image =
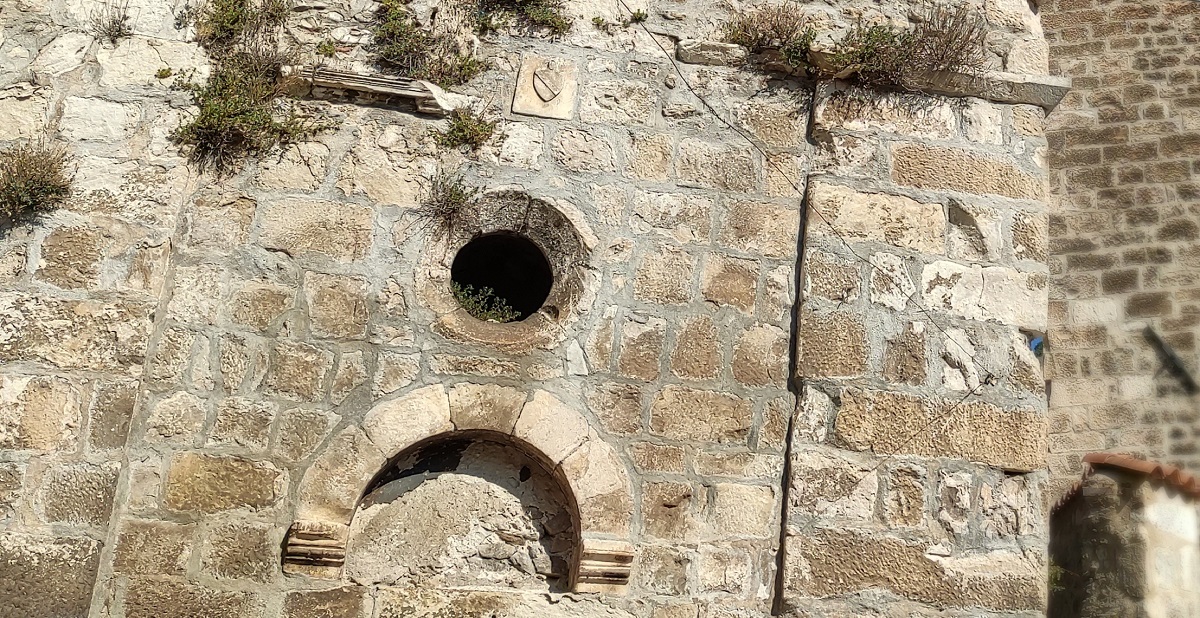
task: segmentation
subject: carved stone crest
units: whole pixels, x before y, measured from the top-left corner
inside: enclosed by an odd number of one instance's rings
[[[569,60],[528,55],[523,58],[517,79],[512,108],[514,113],[550,118],[571,119],[574,113],[577,85],[575,64]]]

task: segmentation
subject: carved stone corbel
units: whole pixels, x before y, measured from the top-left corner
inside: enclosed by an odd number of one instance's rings
[[[333,579],[340,578],[345,559],[349,527],[344,524],[320,521],[296,521],[291,526],[287,535],[282,559],[284,573],[300,574],[323,578]]]
[[[582,541],[581,554],[576,571],[574,582],[574,592],[588,593],[625,594],[629,582],[634,554],[634,548],[630,543],[623,541],[592,539],[586,539]]]

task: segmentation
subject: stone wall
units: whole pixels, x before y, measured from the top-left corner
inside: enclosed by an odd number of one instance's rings
[[[1074,89],[1047,122],[1053,210],[1050,229],[1053,296],[1050,302],[1049,364],[1052,383],[1051,468],[1059,490],[1079,476],[1081,454],[1103,450],[1126,451],[1192,468],[1200,464],[1196,396],[1186,393],[1179,378],[1160,370],[1165,364],[1143,332],[1148,325],[1176,352],[1193,376],[1199,367],[1196,342],[1200,313],[1200,254],[1195,241],[1200,237],[1200,214],[1197,210],[1200,144],[1200,109],[1196,71],[1200,9],[1192,2],[1093,2],[1089,0],[1056,0],[1042,4],[1053,73],[1072,77]]]
[[[713,37],[729,11],[697,1],[652,8],[649,28],[592,29],[590,18],[620,19],[612,7],[569,2],[576,27],[561,40],[503,34],[482,43],[494,67],[461,92],[500,120],[500,137],[474,154],[437,148],[438,117],[313,89],[304,104],[336,118],[336,129],[265,156],[234,177],[218,179],[189,170],[166,136],[189,111],[186,98],[154,75],[162,68],[206,70],[204,52],[173,21],[179,6],[152,0],[130,2],[135,34],[112,47],[89,36],[87,2],[24,0],[0,9],[0,140],[22,139],[44,126],[78,154],[77,193],[57,212],[14,226],[0,240],[0,615],[152,617],[475,615],[486,609],[514,616],[815,616],[903,610],[1041,615],[1046,535],[1041,511],[1046,419],[1040,363],[1029,349],[1029,337],[1045,330],[1047,285],[1043,108],[1016,94],[1031,84],[1054,94],[1062,85],[1044,78],[1038,17],[1023,3],[987,2],[992,56],[991,98],[886,95],[717,64],[673,66],[657,45]],[[470,234],[442,234],[414,217],[423,189],[438,170],[458,171],[484,192],[477,231],[515,230],[560,248],[553,307],[515,326],[482,323],[464,314],[447,291],[450,262]],[[373,4],[357,2],[299,5],[287,31],[301,46],[336,38],[343,70],[369,71],[361,46]],[[549,65],[566,77],[565,99],[547,109],[526,96],[529,73]],[[858,15],[907,23],[909,6],[813,8],[839,28]],[[601,583],[628,547],[634,554],[628,586]],[[568,576],[610,593],[559,595]],[[388,544],[429,562],[397,564]],[[446,504],[461,505],[446,517],[412,518]],[[515,514],[498,523],[477,504]]]

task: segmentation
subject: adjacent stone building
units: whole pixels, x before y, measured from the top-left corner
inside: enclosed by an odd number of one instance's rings
[[[1045,608],[1047,414],[1041,363],[1030,344],[1047,330],[1048,267],[1045,115],[1065,92],[1065,80],[1048,77],[1039,16],[1026,2],[987,0],[988,72],[978,80],[933,80],[939,93],[886,93],[761,71],[716,41],[732,10],[717,2],[565,3],[575,27],[559,38],[514,27],[479,42],[492,68],[453,95],[415,82],[375,81],[364,49],[377,3],[358,0],[296,3],[286,33],[305,51],[333,39],[338,55],[324,73],[300,72],[302,103],[337,119],[331,131],[269,153],[228,179],[189,169],[168,134],[192,112],[187,98],[158,76],[163,68],[207,71],[205,53],[175,21],[183,2],[131,0],[132,35],[111,46],[90,35],[90,1],[16,0],[0,7],[0,141],[30,139],[43,129],[77,154],[76,192],[60,211],[5,228],[0,245],[0,616],[154,618],[482,616],[1042,616]],[[459,306],[449,284],[473,251],[480,270],[523,254],[546,288],[519,323],[479,322]],[[458,173],[481,193],[468,222],[442,229],[417,215],[438,172]],[[500,135],[476,153],[440,148],[432,133],[457,105],[473,105],[500,120]],[[849,1],[802,7],[823,29],[844,30],[857,19],[909,25],[919,6]],[[412,3],[424,24],[437,20],[436,3]],[[647,11],[647,22],[620,27],[628,9]]]
[[[1200,7],[1194,2],[1095,2],[1088,0],[1054,0],[1041,5],[1054,74],[1071,77],[1074,88],[1048,120],[1051,209],[1050,225],[1051,283],[1048,377],[1051,381],[1050,465],[1056,495],[1079,478],[1083,454],[1104,450],[1132,453],[1195,471],[1200,464],[1200,404],[1194,381],[1200,362],[1196,340],[1200,324],[1200,92],[1196,75],[1200,57]],[[1179,361],[1166,356],[1160,339]]]

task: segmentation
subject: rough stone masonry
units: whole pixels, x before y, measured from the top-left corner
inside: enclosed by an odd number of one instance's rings
[[[129,0],[133,35],[109,45],[90,34],[94,1],[8,0],[0,8],[0,140],[7,144],[44,134],[68,144],[77,158],[76,190],[64,209],[0,232],[0,616],[154,618],[565,616],[664,618],[795,616],[1042,616],[1046,591],[1046,411],[1041,364],[1028,342],[1045,331],[1048,288],[1044,116],[1066,89],[1046,74],[1047,50],[1036,11],[1020,0],[974,2],[989,24],[987,74],[964,89],[890,94],[759,71],[741,63],[744,52],[716,43],[734,7],[710,0],[629,1],[650,16],[644,26],[592,28],[593,16],[620,25],[624,3],[565,2],[574,27],[560,38],[513,28],[478,42],[493,68],[452,95],[500,119],[500,136],[475,154],[439,148],[432,134],[445,119],[315,86],[300,96],[337,119],[335,129],[268,154],[229,179],[190,170],[167,135],[194,111],[159,69],[207,71],[207,57],[188,28],[175,28],[181,0]],[[448,288],[454,256],[470,239],[412,224],[424,189],[439,170],[457,171],[482,192],[479,233],[519,232],[553,256],[554,288],[538,314],[515,324],[480,323],[459,308]],[[373,76],[364,48],[377,3],[366,0],[297,1],[286,34],[315,64],[318,43],[334,40],[339,71]],[[844,29],[858,19],[909,25],[916,5],[848,0],[800,7],[825,29]],[[531,88],[539,70],[549,70],[559,88],[549,102]],[[419,19],[435,20],[437,2],[413,2]]]

